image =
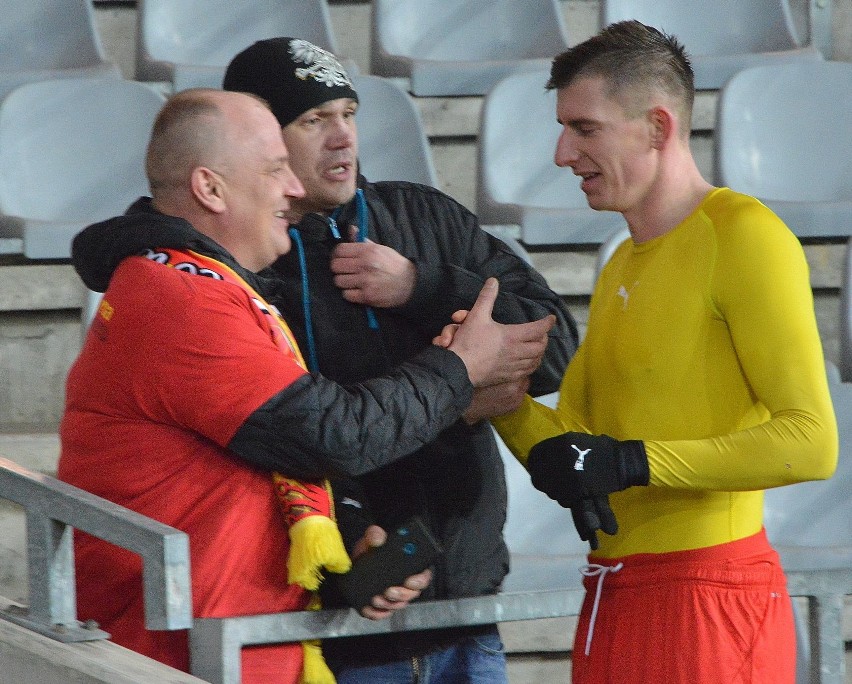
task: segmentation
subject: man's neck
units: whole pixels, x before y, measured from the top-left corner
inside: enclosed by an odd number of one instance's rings
[[[661,236],[673,230],[693,212],[713,188],[701,175],[692,157],[688,155],[681,164],[674,165],[662,171],[653,188],[642,202],[633,209],[623,212],[634,242],[641,243]]]

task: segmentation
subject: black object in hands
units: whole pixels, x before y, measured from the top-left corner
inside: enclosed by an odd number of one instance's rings
[[[618,530],[618,524],[615,516],[610,507],[607,495],[592,499],[584,499],[574,504],[570,509],[575,527],[581,539],[590,543],[591,550],[596,550],[599,546],[597,535],[598,529],[610,535],[616,534]]]
[[[650,475],[648,461],[643,442],[637,440],[619,441],[605,435],[592,435],[574,432],[569,432],[538,442],[530,451],[527,464],[533,486],[540,490],[565,507],[572,507],[575,503],[588,499],[594,499],[638,485],[643,486],[648,484]]]
[[[386,542],[381,546],[371,548],[353,561],[352,570],[336,577],[336,583],[342,595],[350,606],[359,610],[370,604],[373,596],[380,595],[389,587],[402,585],[407,578],[424,570],[432,565],[442,549],[420,517],[415,516],[389,530]]]

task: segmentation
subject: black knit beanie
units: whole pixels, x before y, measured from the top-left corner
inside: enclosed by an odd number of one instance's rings
[[[254,94],[267,101],[282,127],[286,126],[305,112],[328,101],[341,98],[350,98],[357,101],[358,97],[346,72],[333,54],[307,41],[289,37],[279,37],[259,41],[236,55],[227,68],[223,83],[223,89]]]

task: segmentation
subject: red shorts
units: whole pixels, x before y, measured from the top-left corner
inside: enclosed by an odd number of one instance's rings
[[[590,569],[607,568],[604,572],[583,578],[586,594],[575,637],[572,681],[576,684],[795,684],[796,648],[792,608],[779,558],[762,531],[752,536],[722,545],[682,552],[631,555],[620,559],[590,559]],[[596,612],[594,607],[599,581],[601,589]],[[593,613],[595,618],[590,637],[589,628]]]

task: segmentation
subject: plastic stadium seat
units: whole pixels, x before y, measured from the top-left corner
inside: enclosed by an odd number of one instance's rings
[[[358,130],[360,171],[371,181],[388,180],[403,180],[436,186],[438,181],[430,147],[424,131],[420,112],[409,95],[393,82],[380,77],[358,74],[351,76],[354,87],[359,96],[359,107],[356,120]]]
[[[103,293],[93,291],[86,288],[86,297],[81,312],[81,320],[82,326],[81,335],[84,341],[90,325],[96,314],[101,301],[103,297]]]
[[[719,93],[715,139],[716,183],[757,197],[775,211],[798,237],[835,237],[852,235],[852,116],[852,62],[815,61],[755,67],[735,75]]]
[[[144,171],[144,155],[153,121],[164,101],[164,97],[141,83],[117,79],[96,79],[86,78],[43,81],[24,85],[11,92],[0,104],[0,235],[5,244],[18,242],[17,252],[34,259],[69,258],[71,238],[87,224],[122,213],[137,196],[149,193]]]
[[[372,0],[370,72],[374,74],[389,77],[404,77],[410,80],[410,91],[418,96],[483,95],[502,77],[518,69],[540,68],[569,45],[560,0]]]
[[[144,81],[167,81],[177,91],[192,87],[221,87],[226,66],[235,55],[258,40],[281,36],[291,36],[305,39],[337,54],[337,47],[326,0],[246,0],[238,2],[231,0],[137,0],[136,79]],[[354,68],[354,62],[342,60],[351,73]]]
[[[91,3],[86,0],[28,0],[24,2],[0,0],[2,19],[0,25],[0,99],[18,85],[34,81],[70,77],[121,77],[117,66],[106,58],[95,27]]]
[[[684,2],[680,0],[600,0],[601,27],[626,19],[635,19],[676,36],[685,46],[692,59],[697,89],[717,90],[737,71],[750,66],[784,61],[819,60],[823,55],[812,45],[804,45],[797,35],[787,0],[717,0],[713,2]]]
[[[596,211],[589,207],[578,178],[569,169],[557,167],[553,160],[560,128],[556,120],[556,93],[544,89],[550,68],[511,74],[497,84],[483,100],[478,141],[477,196],[477,210],[481,224],[520,225],[520,240],[529,245],[544,244],[600,244],[616,230],[627,225],[619,213]]]
[[[852,383],[829,382],[835,409],[840,441],[840,452],[837,470],[833,477],[824,481],[806,482],[765,491],[764,520],[769,538],[778,546],[791,545],[820,547],[829,546],[852,546],[852,498],[849,494],[852,489]]]

